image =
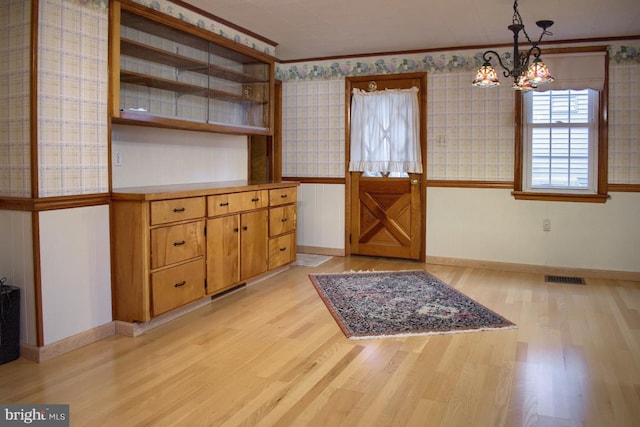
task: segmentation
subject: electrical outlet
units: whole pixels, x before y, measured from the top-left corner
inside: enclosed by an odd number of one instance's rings
[[[115,161],[114,159],[115,166],[122,166],[123,159],[122,158],[122,154],[120,151],[116,151],[115,154]]]
[[[550,231],[551,231],[551,223],[550,219],[544,219],[543,222],[543,231],[547,232]]]

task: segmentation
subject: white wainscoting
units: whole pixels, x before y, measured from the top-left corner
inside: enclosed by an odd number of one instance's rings
[[[626,272],[640,272],[640,194],[628,192],[611,193],[610,199],[604,204],[596,203],[551,202],[516,200],[511,196],[511,190],[499,189],[453,188],[432,187],[427,189],[427,212],[426,253],[427,257],[568,268]],[[302,247],[344,249],[345,209],[345,185],[325,184],[301,184],[298,195],[298,245]],[[543,231],[544,219],[550,220],[551,231]]]
[[[302,247],[323,248],[328,250],[323,252],[333,253],[337,250],[343,253],[345,247],[344,243],[345,223],[345,186],[341,184],[301,184],[298,190],[297,219],[297,246]]]
[[[17,211],[0,211],[0,277],[6,277],[8,285],[20,287],[20,342],[37,345],[36,315],[36,308],[34,286],[33,242],[31,212]]]
[[[640,193],[612,193],[610,199],[604,204],[594,203],[552,202],[515,200],[509,190],[497,189],[441,188],[428,188],[427,193],[427,256],[571,268],[636,272],[640,272]],[[551,231],[543,231],[543,222],[546,218],[550,221]]]
[[[108,205],[40,212],[39,214],[42,306],[44,346],[48,344],[97,327],[112,322],[110,258],[109,209]]]

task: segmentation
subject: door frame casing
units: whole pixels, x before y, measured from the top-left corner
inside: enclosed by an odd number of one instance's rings
[[[420,182],[420,198],[421,206],[420,243],[419,260],[423,263],[426,259],[426,186],[427,134],[427,73],[422,71],[417,73],[389,74],[382,75],[354,76],[345,78],[345,255],[351,255],[352,251],[351,238],[352,233],[351,218],[352,213],[351,204],[352,190],[351,175],[349,171],[350,153],[351,101],[351,92],[355,83],[376,82],[383,82],[391,80],[420,80],[418,95],[420,123],[420,141],[423,173]]]

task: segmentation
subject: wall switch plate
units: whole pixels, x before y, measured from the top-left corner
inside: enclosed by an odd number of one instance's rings
[[[550,219],[544,219],[543,222],[543,231],[551,231],[551,223]]]
[[[120,151],[116,151],[114,157],[114,162],[115,166],[121,166],[122,164],[122,154]]]

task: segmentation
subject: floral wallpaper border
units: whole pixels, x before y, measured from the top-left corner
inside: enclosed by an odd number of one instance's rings
[[[184,8],[173,4],[168,0],[133,0],[134,2],[176,18],[229,39],[263,53],[274,56],[275,46],[270,45],[248,36],[236,30]],[[66,0],[80,5],[89,7],[96,9],[108,10],[109,0]]]
[[[275,45],[273,46],[248,36],[236,30],[208,18],[206,18],[192,11],[173,4],[166,0],[133,0],[134,2],[171,16],[216,34],[224,37],[268,55],[274,56]],[[78,1],[86,1],[99,2],[107,0],[75,0]]]
[[[433,55],[428,53],[416,54],[409,54],[405,56],[388,56],[333,60],[284,64],[277,64],[276,71],[276,78],[285,81],[303,81],[341,79],[350,76],[420,72],[438,73],[447,72],[472,72],[482,64],[482,51],[476,52],[458,52],[454,51]],[[637,45],[625,45],[609,46],[610,56],[610,63],[618,65],[627,64],[640,64],[640,40]],[[511,54],[505,51],[502,55],[504,60],[511,62]]]
[[[109,0],[67,0],[82,6],[85,6],[90,7],[94,9],[100,9],[105,11],[105,13],[108,9]]]

